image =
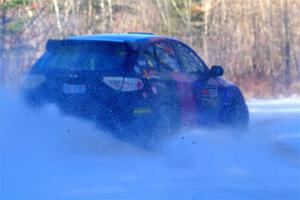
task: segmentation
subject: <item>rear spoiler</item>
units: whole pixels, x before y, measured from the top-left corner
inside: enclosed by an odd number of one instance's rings
[[[138,51],[139,47],[137,43],[126,42],[121,40],[104,41],[98,40],[75,40],[67,39],[63,40],[53,39],[48,40],[48,41],[46,45],[46,50],[49,51],[53,51],[60,48],[68,48],[74,46],[74,45],[79,46],[91,45],[91,47],[95,47],[98,45],[105,43],[122,43],[127,44],[130,48],[131,49],[135,51]]]

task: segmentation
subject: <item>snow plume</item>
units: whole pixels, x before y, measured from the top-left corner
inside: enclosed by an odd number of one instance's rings
[[[0,199],[6,200],[19,199],[25,200],[38,199],[86,199],[235,199],[300,199],[300,168],[299,159],[300,112],[293,111],[300,107],[296,100],[280,100],[266,101],[254,100],[249,103],[251,112],[251,123],[247,132],[226,129],[205,129],[183,130],[171,137],[164,139],[161,146],[153,151],[146,151],[138,147],[115,139],[105,132],[95,127],[91,122],[62,115],[56,105],[49,105],[38,111],[32,111],[23,104],[18,97],[2,90],[0,96]],[[278,104],[280,108],[288,107],[293,110],[278,111]]]

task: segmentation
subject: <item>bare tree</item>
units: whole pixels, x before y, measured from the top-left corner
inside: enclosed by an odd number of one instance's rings
[[[291,91],[300,91],[300,0],[294,0],[150,0],[141,1],[137,0],[66,0],[62,1],[54,0],[28,0],[24,1],[6,0],[0,0],[0,45],[1,83],[17,79],[43,51],[47,38],[62,38],[68,35],[101,33],[106,32],[127,32],[131,31],[152,32],[174,36],[180,38],[193,46],[209,65],[216,64],[224,65],[226,71],[225,76],[237,83],[250,95],[263,95]]]

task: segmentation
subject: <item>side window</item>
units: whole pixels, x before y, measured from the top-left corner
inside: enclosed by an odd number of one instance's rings
[[[156,58],[154,50],[154,46],[152,44],[144,51],[143,55],[147,65],[148,65],[149,68],[155,69],[159,68],[157,66],[157,64]]]
[[[172,46],[167,43],[163,42],[161,42],[155,44],[155,48],[158,59],[158,63],[159,65],[160,71],[170,71],[179,72],[180,70],[180,65],[175,52]]]
[[[201,59],[190,49],[184,45],[180,43],[177,42],[173,44],[175,47],[179,57],[182,63],[184,71],[190,73],[199,73],[204,72],[207,70],[205,65]]]

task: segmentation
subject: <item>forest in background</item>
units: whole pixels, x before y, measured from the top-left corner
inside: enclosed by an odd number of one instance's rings
[[[300,94],[300,0],[0,0],[0,85],[19,82],[23,74],[27,72],[31,65],[42,53],[49,38],[63,38],[70,35],[105,33],[150,32],[162,35],[170,35],[182,40],[191,45],[209,65],[222,65],[225,69],[225,77],[239,85],[248,97],[270,97],[282,95]]]

